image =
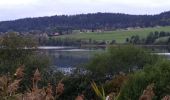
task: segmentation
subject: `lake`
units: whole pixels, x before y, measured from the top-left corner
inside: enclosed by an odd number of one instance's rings
[[[97,53],[105,51],[105,49],[101,48],[84,48],[72,47],[68,47],[52,46],[42,46],[44,47],[39,47],[37,48],[41,50],[39,51],[41,51],[45,54],[49,56],[52,61],[51,67],[55,69],[57,69],[61,71],[68,72],[69,72],[74,68],[78,66],[82,65],[88,62],[90,59],[92,57]],[[166,47],[153,47],[151,48],[151,47],[149,48],[153,51],[157,53],[156,54],[168,57],[169,59],[170,57],[170,53],[168,52],[170,52],[168,48]]]
[[[79,66],[84,64],[88,62],[92,56],[96,54],[98,52],[104,51],[104,49],[84,48],[84,49],[76,47],[67,47],[51,46],[45,46],[41,47],[38,47],[39,50],[45,54],[49,56],[52,61],[51,67],[54,69],[57,69],[61,71],[68,71],[68,73],[72,69]]]

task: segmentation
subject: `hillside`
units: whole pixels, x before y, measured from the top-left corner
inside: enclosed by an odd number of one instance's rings
[[[131,38],[129,37],[137,35],[141,37],[139,38],[144,38],[148,35],[149,35],[150,32],[158,31],[159,32],[161,31],[170,32],[170,26],[165,26],[167,27],[162,27],[146,28],[140,28],[125,30],[120,30],[112,31],[97,33],[99,32],[93,32],[93,34],[89,33],[79,33],[75,34],[63,35],[55,37],[56,38],[66,38],[79,39],[88,40],[90,39],[98,41],[104,41],[102,40],[109,41],[116,40],[117,43],[124,43],[126,39],[127,38]]]
[[[46,33],[55,32],[60,32],[67,31],[67,33],[70,33],[70,31],[78,29],[78,30],[87,29],[93,30],[97,29],[110,30],[121,28],[134,27],[145,27],[162,26],[166,26],[170,25],[170,12],[166,12],[156,15],[132,15],[116,13],[103,13],[87,14],[73,15],[67,16],[69,15],[55,16],[47,17],[29,18],[21,19],[10,21],[6,21],[0,22],[0,32],[6,32],[10,30],[14,31],[23,32],[37,31],[38,32],[48,32]]]

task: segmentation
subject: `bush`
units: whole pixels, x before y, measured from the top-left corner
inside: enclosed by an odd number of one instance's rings
[[[17,67],[23,65],[24,63],[26,71],[25,69],[26,76],[25,74],[24,78],[21,83],[22,83],[20,90],[26,90],[26,89],[25,85],[30,86],[31,80],[29,80],[29,79],[34,72],[35,69],[38,68],[40,69],[40,71],[44,72],[43,70],[49,66],[50,60],[49,62],[49,58],[45,55],[40,54],[39,51],[37,53],[36,47],[38,46],[36,41],[34,37],[30,36],[22,36],[18,34],[20,33],[6,33],[5,35],[1,37],[0,46],[1,44],[0,53],[0,74],[13,73],[14,73]]]
[[[104,89],[106,93],[106,94],[113,93],[116,95],[118,95],[120,91],[120,90],[124,84],[128,79],[128,76],[127,75],[119,74],[120,75],[116,75],[111,81],[106,81],[104,85]]]
[[[29,62],[29,57],[33,55],[37,55],[33,52],[35,51],[31,49],[24,49],[27,48],[35,48],[37,47],[37,43],[33,37],[29,36],[25,36],[17,35],[20,33],[6,33],[5,35],[1,37],[0,46],[1,44],[0,55],[0,73],[13,73],[15,71],[16,67],[17,67],[22,64],[26,64],[24,63]]]
[[[170,81],[170,62],[166,60],[161,60],[163,61],[160,61],[155,64],[146,66],[143,70],[136,72],[135,72],[134,76],[133,74],[129,80],[122,89],[120,95],[119,100],[135,100],[139,99],[139,97],[142,93],[142,92],[148,84],[150,84],[154,83],[154,91],[155,95],[154,99],[159,100],[165,96],[165,95],[170,94],[170,83],[169,85]]]
[[[81,95],[82,94],[86,96],[84,97],[88,100],[95,97],[93,96],[95,95],[92,90],[91,88],[90,81],[88,77],[89,76],[82,75],[76,76],[72,75],[72,76],[65,77],[63,80],[63,82],[65,85],[65,90],[62,95],[61,94],[60,100],[73,100],[75,99],[77,95]]]
[[[92,58],[90,62],[87,66],[87,69],[91,72],[94,77],[108,76],[112,76],[118,74],[119,72],[123,72],[127,73],[132,72],[139,69],[142,69],[144,65],[151,64],[155,63],[159,58],[158,56],[152,54],[148,51],[145,50],[141,48],[138,48],[134,46],[121,46],[117,47],[110,47],[107,52],[102,53],[97,55],[93,58]]]

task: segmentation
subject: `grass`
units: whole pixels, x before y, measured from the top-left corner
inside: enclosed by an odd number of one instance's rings
[[[80,39],[86,40],[90,39],[99,41],[106,40],[104,41],[109,41],[116,40],[117,43],[124,43],[127,37],[128,38],[129,38],[134,35],[138,35],[141,37],[139,38],[144,38],[151,32],[157,31],[161,31],[170,32],[170,26],[165,26],[167,27],[162,27],[146,28],[140,28],[125,30],[120,30],[112,31],[97,33],[98,32],[84,33],[79,33],[67,35],[57,36],[54,38],[65,38]]]
[[[156,45],[157,44],[161,43],[165,43],[169,41],[168,40],[170,36],[165,36],[167,37],[161,37],[155,40]]]

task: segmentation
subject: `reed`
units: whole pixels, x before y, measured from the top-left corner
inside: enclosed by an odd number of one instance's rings
[[[47,87],[39,88],[38,85],[39,81],[42,79],[40,71],[39,72],[38,68],[36,69],[32,79],[32,88],[29,90],[25,91],[25,93],[20,93],[19,94],[18,89],[20,85],[20,84],[24,77],[24,65],[22,65],[17,68],[15,73],[14,75],[16,78],[12,80],[12,76],[8,75],[1,76],[0,79],[0,96],[1,100],[57,100],[59,97],[64,91],[64,84],[62,83],[62,79],[56,86],[56,94],[54,94],[53,88],[49,82]]]

